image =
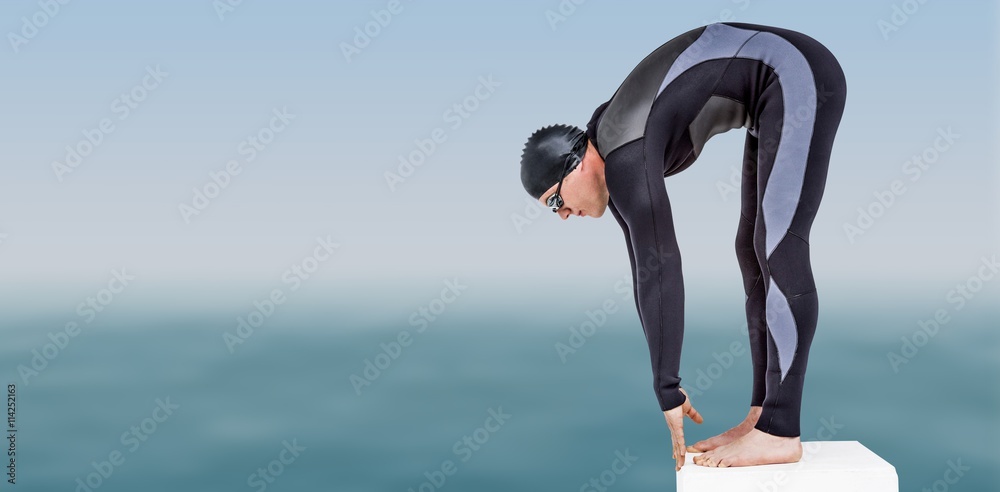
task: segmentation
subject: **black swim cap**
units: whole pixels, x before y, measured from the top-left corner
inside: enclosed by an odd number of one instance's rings
[[[541,128],[532,134],[525,145],[521,159],[521,181],[526,191],[537,200],[541,197],[544,192],[559,182],[568,156],[575,151],[581,160],[586,150],[586,145],[583,145],[586,135],[585,131],[573,125],[556,124]]]

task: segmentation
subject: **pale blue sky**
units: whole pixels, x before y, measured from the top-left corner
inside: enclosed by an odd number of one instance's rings
[[[3,32],[0,140],[0,261],[5,293],[63,296],[52,301],[67,307],[106,282],[112,267],[135,270],[146,288],[177,292],[178,304],[231,297],[242,302],[280,284],[282,271],[310,254],[317,236],[330,236],[342,246],[316,275],[310,293],[318,302],[385,284],[418,286],[421,300],[445,279],[458,276],[478,284],[541,291],[547,279],[585,291],[629,272],[623,236],[612,216],[561,221],[547,211],[518,231],[510,217],[524,211],[526,197],[518,178],[518,161],[525,138],[538,127],[557,122],[584,125],[595,107],[609,98],[634,65],[660,44],[698,25],[727,20],[779,26],[806,33],[828,46],[844,66],[849,88],[847,106],[834,149],[827,190],[812,232],[814,268],[822,285],[898,285],[941,299],[952,284],[974,274],[981,257],[1000,252],[998,237],[998,10],[994,2],[926,2],[885,39],[877,23],[893,15],[893,1],[802,2],[771,0],[695,2],[584,2],[553,28],[545,14],[560,2],[404,2],[373,39],[348,61],[342,50],[389,2],[245,1],[220,19],[209,0],[173,2],[71,2],[49,19],[36,2],[21,0],[0,5]],[[725,285],[726,292],[742,295],[732,244],[738,217],[738,196],[717,191],[740,162],[744,133],[736,131],[714,137],[694,167],[666,181],[689,285]],[[864,235],[850,243],[842,228],[898,178],[908,189]],[[202,213],[185,222],[178,208],[233,159],[243,168]],[[52,166],[106,117],[115,127],[83,162],[59,182]],[[446,139],[392,192],[383,176],[438,128]],[[933,145],[938,129],[950,128],[961,137],[915,181],[901,170],[908,159]],[[238,145],[267,126],[274,110],[284,108],[295,117],[249,163]],[[148,70],[158,66],[166,75],[124,119],[117,98],[139,86]],[[23,18],[47,20],[27,42],[12,46],[26,28]],[[476,109],[459,118],[450,108],[466,100]],[[476,90],[482,79],[492,77],[494,91]]]

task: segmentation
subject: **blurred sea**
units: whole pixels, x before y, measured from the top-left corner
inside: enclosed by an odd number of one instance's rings
[[[529,311],[508,309],[445,312],[422,330],[406,322],[386,322],[384,313],[343,315],[287,313],[274,316],[230,353],[222,335],[236,330],[230,313],[110,317],[85,327],[40,372],[25,379],[17,373],[66,321],[55,317],[25,317],[7,329],[0,355],[8,382],[17,384],[17,486],[2,483],[0,490],[203,491],[245,490],[426,491],[577,490],[609,469],[620,452],[636,459],[614,482],[608,490],[675,490],[669,436],[652,392],[647,348],[631,301],[621,301],[584,344],[561,360],[555,344],[569,342],[569,326],[579,327],[602,303],[582,302],[576,310]],[[998,417],[1000,413],[1000,348],[996,307],[962,310],[895,373],[886,354],[900,351],[902,337],[915,333],[918,319],[932,317],[934,307],[894,304],[850,310],[832,300],[821,304],[820,326],[812,348],[802,416],[802,440],[815,440],[824,425],[836,429],[833,440],[858,440],[897,467],[901,490],[931,489],[955,461],[970,469],[947,490],[988,491],[1000,484]],[[681,376],[705,424],[685,423],[689,444],[727,429],[745,416],[750,394],[750,362],[741,311],[689,305]],[[356,392],[350,375],[364,377],[365,359],[384,365],[378,374]],[[390,343],[401,335],[408,345],[396,351]]]

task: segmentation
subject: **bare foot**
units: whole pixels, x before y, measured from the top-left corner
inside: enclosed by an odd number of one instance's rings
[[[799,437],[781,437],[768,434],[754,428],[749,433],[728,444],[694,457],[693,461],[697,464],[710,467],[727,467],[748,466],[783,463],[793,463],[799,461],[802,455],[802,447]]]
[[[723,433],[705,440],[700,441],[686,448],[687,452],[705,452],[730,443],[741,437],[749,432],[753,429],[762,411],[762,406],[751,406],[747,417],[739,424]]]

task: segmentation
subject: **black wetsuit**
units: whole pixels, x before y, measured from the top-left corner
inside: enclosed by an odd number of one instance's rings
[[[684,170],[694,162],[709,137],[736,128],[747,128],[742,177],[742,205],[735,245],[744,285],[753,371],[752,406],[764,406],[755,428],[777,436],[800,436],[799,417],[807,360],[818,317],[818,298],[809,259],[809,232],[823,194],[831,150],[846,100],[846,80],[836,57],[815,39],[794,31],[761,25],[726,22],[699,27],[666,42],[643,59],[626,78],[610,100],[596,108],[586,133],[605,161],[606,181],[610,197],[608,206],[625,233],[632,270],[635,301],[650,350],[655,392],[662,411],[684,403],[678,372],[683,336],[684,295],[681,265],[664,178]]]

